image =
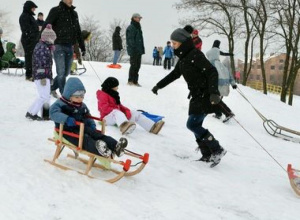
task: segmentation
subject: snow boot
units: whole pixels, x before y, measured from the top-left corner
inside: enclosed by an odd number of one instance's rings
[[[42,119],[45,120],[50,120],[49,111],[50,106],[49,103],[45,103],[43,106],[42,111]]]
[[[210,161],[216,163],[220,161],[221,159],[227,152],[224,148],[221,147],[219,143],[209,131],[208,131],[205,136],[204,136],[202,141],[203,141],[210,150],[212,155],[210,159]]]
[[[123,136],[123,134],[128,134],[132,133],[135,129],[136,128],[136,124],[134,122],[126,121],[127,122],[123,122],[120,126],[120,130]]]
[[[27,112],[25,116],[25,117],[29,119],[38,121],[42,121],[43,119],[37,115],[33,115],[28,112]]]
[[[211,155],[211,151],[210,150],[204,142],[200,139],[196,139],[196,141],[198,145],[198,148],[197,146],[196,151],[200,151],[202,155],[202,156],[199,160],[199,161],[206,162],[206,163],[210,162]]]
[[[157,134],[159,133],[165,122],[161,120],[157,122],[152,126],[151,130],[150,128],[150,133]]]
[[[107,145],[104,141],[100,140],[99,140],[97,141],[96,142],[96,148],[100,155],[101,156],[105,157],[107,158],[111,156],[112,152],[107,146]]]
[[[120,156],[124,155],[124,151],[128,144],[128,142],[126,138],[120,138],[119,141],[116,146],[115,151],[115,152],[118,157],[122,157]]]

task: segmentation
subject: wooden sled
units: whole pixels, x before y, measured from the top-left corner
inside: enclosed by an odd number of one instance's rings
[[[84,124],[79,122],[75,123],[80,126],[80,130],[79,134],[76,134],[69,132],[63,130],[63,124],[60,124],[59,129],[54,129],[57,134],[54,138],[50,138],[47,140],[54,142],[56,146],[56,150],[52,160],[45,159],[45,161],[55,166],[65,170],[75,170],[81,174],[86,175],[91,178],[98,178],[90,174],[91,169],[93,168],[105,170],[114,173],[114,177],[104,180],[108,182],[113,183],[119,180],[124,176],[132,176],[137,174],[142,171],[148,162],[149,158],[148,152],[143,155],[137,154],[128,150],[126,150],[124,154],[140,161],[135,164],[131,166],[131,159],[126,159],[126,161],[119,161],[112,158],[106,158],[89,152],[82,149],[83,145]],[[66,146],[74,152],[74,155],[70,154],[67,155],[68,158],[72,158],[83,162],[86,166],[85,170],[78,170],[74,168],[58,163],[57,160]],[[66,135],[78,138],[79,142],[78,146],[73,145],[63,138],[63,135]],[[116,169],[111,166],[111,164],[115,164],[122,167],[122,169]],[[138,166],[138,168],[132,171],[129,171],[132,166]],[[104,131],[104,122],[102,126],[103,127],[102,131]],[[84,155],[87,159],[79,156]],[[91,118],[99,120],[98,118],[92,117]],[[95,162],[98,161],[98,163]]]
[[[291,164],[288,164],[287,170],[290,183],[292,188],[297,195],[300,196],[300,170],[293,169]]]
[[[278,125],[277,123],[272,120],[266,119],[265,121],[264,119],[263,125],[266,131],[271,135],[277,137],[279,137],[285,140],[290,141],[297,143],[300,143],[300,138],[299,138],[292,136],[291,135],[291,134],[300,136],[300,132]]]

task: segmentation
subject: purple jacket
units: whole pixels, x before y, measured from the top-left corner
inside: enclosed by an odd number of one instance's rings
[[[34,50],[33,53],[33,79],[36,80],[45,78],[52,79],[52,63],[53,65],[52,57],[52,53],[50,49],[50,45],[49,45],[42,41],[39,41],[36,45]]]

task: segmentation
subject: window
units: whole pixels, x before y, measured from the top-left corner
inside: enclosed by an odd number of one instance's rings
[[[256,75],[256,80],[260,80],[260,75]]]
[[[285,61],[282,59],[280,59],[279,62],[282,63]]]
[[[275,81],[275,75],[270,75],[270,81],[273,82]]]
[[[261,69],[261,65],[257,65],[257,69]]]
[[[253,75],[250,75],[250,79],[252,80],[254,78]]]
[[[271,70],[275,70],[275,66],[273,64],[271,67]]]

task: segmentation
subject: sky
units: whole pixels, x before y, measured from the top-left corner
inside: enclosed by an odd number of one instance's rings
[[[175,9],[174,4],[180,1],[178,0],[101,0],[74,0],[73,3],[80,17],[85,16],[92,16],[99,21],[101,27],[105,29],[109,29],[109,24],[115,19],[127,20],[130,24],[130,19],[133,13],[140,13],[143,18],[141,22],[144,38],[146,53],[143,57],[144,61],[152,60],[152,51],[155,46],[165,46],[167,41],[170,40],[170,36],[173,30],[181,26],[179,24],[179,19],[184,18],[184,12],[180,12]],[[23,8],[24,0],[12,0],[6,1],[2,0],[0,7],[6,11],[10,12],[9,16],[13,27],[13,31],[10,36],[3,36],[4,39],[8,38],[13,41],[18,42],[20,38],[21,33],[18,21]],[[36,14],[40,11],[44,13],[45,19],[51,8],[59,4],[59,0],[35,0],[35,2],[38,7],[36,10]],[[212,38],[202,38],[203,42],[203,51],[207,51],[211,46],[214,39]],[[201,36],[201,30],[200,32],[200,38]]]
[[[138,126],[132,134],[124,136],[128,139],[128,149],[140,154],[149,153],[149,162],[139,175],[123,178],[113,185],[101,180],[115,176],[110,172],[93,168],[90,174],[98,178],[92,179],[73,171],[68,171],[57,168],[43,161],[53,157],[56,145],[46,139],[53,137],[54,122],[50,121],[31,121],[25,118],[26,111],[37,96],[35,84],[24,80],[24,76],[10,76],[0,73],[0,99],[1,103],[0,126],[0,220],[165,220],[287,220],[299,220],[299,198],[292,189],[285,170],[289,162],[295,168],[300,170],[300,150],[299,143],[290,142],[271,136],[264,130],[262,120],[244,98],[235,90],[231,90],[229,96],[222,100],[232,109],[236,116],[226,124],[210,115],[205,118],[203,126],[208,129],[227,151],[220,164],[212,169],[208,164],[194,161],[200,158],[200,153],[194,150],[197,146],[194,135],[185,127],[188,113],[187,85],[182,77],[159,91],[157,96],[152,93],[151,88],[169,72],[159,66],[141,65],[139,82],[143,87],[127,86],[129,64],[123,64],[121,69],[106,68],[108,63],[84,62],[87,72],[79,77],[87,90],[84,100],[93,116],[98,116],[96,92],[100,87],[101,83],[96,75],[94,69],[102,81],[109,76],[117,77],[120,83],[119,90],[122,104],[132,109],[141,109],[164,116],[165,125],[158,135],[150,134]],[[292,106],[282,103],[279,96],[274,94],[264,95],[263,93],[238,84],[238,87],[253,105],[265,116],[283,126],[299,131],[300,117],[300,99],[297,95]],[[72,151],[65,149],[57,162],[82,171],[84,167],[81,162],[67,157]],[[106,126],[106,134],[116,139],[123,137],[116,126]],[[244,129],[248,131],[262,146],[258,145]],[[124,156],[116,159],[124,161],[129,158]],[[269,156],[272,155],[283,169]],[[139,162],[132,157],[133,163]],[[51,97],[51,104],[56,100]]]

